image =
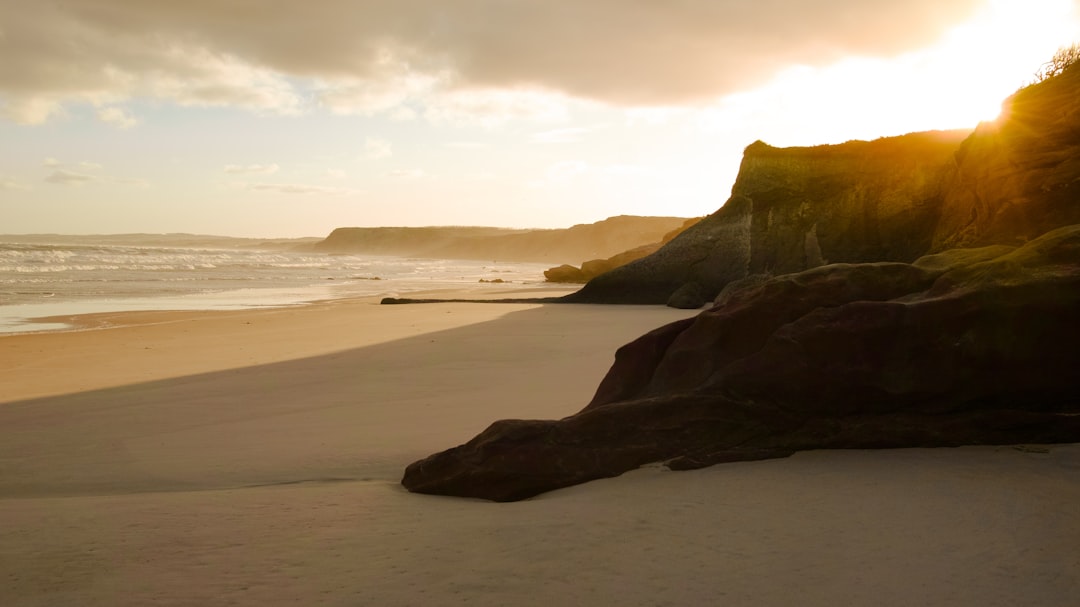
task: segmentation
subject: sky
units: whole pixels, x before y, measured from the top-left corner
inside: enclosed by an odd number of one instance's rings
[[[998,115],[1003,98],[1025,85],[1058,48],[1080,41],[1080,0],[354,0],[0,0],[0,233],[112,234],[180,232],[255,237],[323,236],[340,226],[472,225],[557,228],[622,214],[700,216],[717,210],[730,194],[744,147],[759,139],[776,146],[817,145],[934,129],[971,128]]]

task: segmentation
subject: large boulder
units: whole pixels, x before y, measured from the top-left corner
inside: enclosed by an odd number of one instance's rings
[[[665,462],[672,468],[691,468],[727,461],[781,456],[804,449],[911,447],[1080,441],[1080,383],[1074,379],[1080,356],[1080,225],[1057,229],[1020,247],[997,246],[945,252],[907,263],[832,264],[796,274],[743,281],[724,292],[718,304],[698,316],[656,330],[621,348],[591,403],[575,416],[553,421],[498,421],[471,441],[409,465],[402,482],[410,491],[485,498],[498,501],[523,499],[545,491],[621,473],[651,462]]]

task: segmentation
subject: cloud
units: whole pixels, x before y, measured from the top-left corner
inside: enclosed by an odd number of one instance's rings
[[[324,173],[324,177],[330,179],[343,179],[347,177],[347,175],[345,171],[338,169],[326,169]]]
[[[313,185],[278,183],[256,183],[247,185],[248,188],[255,191],[264,191],[290,195],[340,195],[357,193],[357,191],[344,188],[338,188]]]
[[[81,186],[89,184],[109,184],[138,187],[148,187],[149,183],[141,179],[112,176],[102,172],[103,166],[99,163],[84,161],[73,164],[64,163],[52,157],[43,159],[42,166],[50,170],[43,180],[47,183],[64,186]]]
[[[391,142],[385,140],[374,138],[366,138],[364,145],[364,154],[367,159],[377,159],[386,158],[392,156],[393,151]]]
[[[30,186],[22,183],[14,179],[0,176],[0,190],[31,190]]]
[[[624,115],[625,121],[628,126],[661,126],[666,124],[687,111],[679,108],[661,107],[641,107],[639,108],[630,108],[624,111]]]
[[[319,79],[314,89],[318,103],[336,114],[368,116],[393,110],[405,110],[408,114],[399,114],[399,119],[408,120],[415,116],[415,111],[403,105],[411,101],[415,102],[431,93],[445,76],[418,73],[406,62],[399,59],[386,50],[377,54],[372,63],[373,67],[365,77],[349,76]]]
[[[62,113],[62,99],[50,97],[43,93],[36,95],[11,95],[9,99],[4,99],[4,91],[0,82],[0,116],[4,117],[17,123],[31,125],[45,123],[50,117]]]
[[[455,121],[487,111],[537,110],[536,104],[497,98],[509,91],[535,102],[544,94],[628,106],[690,105],[762,84],[789,64],[824,65],[849,55],[888,56],[925,46],[971,14],[986,0],[907,0],[826,0],[810,3],[799,0],[682,0],[674,3],[651,0],[463,0],[382,2],[265,0],[255,5],[237,0],[83,0],[65,3],[0,0],[0,57],[0,113],[22,123],[41,123],[73,101],[107,107],[133,97],[160,98],[182,105],[233,106],[263,112],[296,113],[313,103],[338,113],[424,115],[436,120]]]
[[[90,183],[100,182],[101,178],[95,175],[73,171],[66,169],[56,169],[43,179],[45,182],[58,185],[78,186]]]
[[[484,88],[478,89],[456,90],[438,93],[429,98],[424,116],[431,122],[462,126],[496,127],[514,119],[547,122],[555,122],[567,119],[573,100],[555,92],[523,88],[511,89]]]
[[[387,175],[393,178],[402,179],[419,179],[427,176],[426,172],[420,169],[397,169],[390,171]]]
[[[98,119],[104,122],[119,127],[117,128],[126,129],[133,127],[138,124],[138,120],[132,116],[123,109],[115,106],[99,108],[97,112]]]
[[[267,165],[261,164],[242,165],[234,164],[225,165],[224,172],[231,174],[263,174],[267,175],[276,173],[280,167],[276,163]]]
[[[168,17],[155,11],[159,2],[140,3],[137,11],[117,0],[95,0],[66,4],[47,2],[22,3],[15,0],[0,0],[0,23],[5,23],[5,35],[0,38],[0,54],[6,58],[0,65],[0,113],[19,123],[37,124],[62,111],[64,103],[79,102],[101,107],[136,96],[166,99],[185,106],[232,106],[261,111],[296,113],[303,101],[282,71],[243,59],[202,33],[179,30],[156,19]],[[208,13],[207,17],[213,22],[220,16]]]

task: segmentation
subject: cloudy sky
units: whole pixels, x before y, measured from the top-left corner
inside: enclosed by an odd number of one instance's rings
[[[246,236],[320,236],[341,225],[488,225],[518,227],[564,227],[620,214],[697,216],[715,211],[729,195],[743,147],[758,139],[782,146],[840,142],[936,128],[969,128],[996,115],[1002,99],[1027,82],[1056,49],[1080,39],[1080,0],[325,0],[0,0],[0,233],[188,232]]]

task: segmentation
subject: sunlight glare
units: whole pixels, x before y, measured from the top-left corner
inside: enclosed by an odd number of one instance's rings
[[[941,41],[929,48],[891,58],[853,57],[827,67],[794,66],[778,75],[769,85],[757,90],[724,98],[703,120],[711,132],[725,131],[737,136],[742,124],[766,124],[765,131],[750,136],[781,146],[837,143],[852,139],[868,139],[934,129],[974,128],[979,122],[997,118],[1003,99],[1032,81],[1034,73],[1061,47],[1076,41],[1080,31],[1072,0],[990,0],[972,20],[952,29]]]

